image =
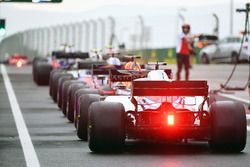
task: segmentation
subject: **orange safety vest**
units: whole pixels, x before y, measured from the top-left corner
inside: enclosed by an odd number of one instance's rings
[[[124,67],[124,69],[129,70],[133,70],[140,71],[141,69],[140,64],[139,64],[135,62],[131,62],[133,61],[126,63]]]

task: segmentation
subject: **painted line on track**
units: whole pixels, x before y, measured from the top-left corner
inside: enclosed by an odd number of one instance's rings
[[[220,96],[234,100],[244,103],[250,105],[250,101],[245,99],[241,98],[231,95],[219,93],[219,97]],[[250,114],[246,114],[247,120],[250,120]],[[250,131],[250,126],[247,125],[247,131]]]
[[[2,63],[1,65],[1,70],[4,82],[8,96],[10,102],[12,113],[13,114],[16,125],[20,140],[26,163],[27,167],[40,167],[39,160],[38,160],[36,152],[32,143],[31,139],[22,114],[18,103],[15,94],[5,67]]]
[[[245,103],[246,104],[250,104],[250,100],[248,100],[241,98],[231,95],[219,93],[219,97],[220,96],[234,100]]]

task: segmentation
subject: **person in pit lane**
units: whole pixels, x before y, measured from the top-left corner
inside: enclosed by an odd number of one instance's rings
[[[125,64],[124,69],[126,70],[130,70],[141,71],[141,67],[139,63],[136,61],[136,57],[133,55],[132,57],[131,55],[130,61]]]
[[[189,80],[189,76],[190,60],[190,56],[194,53],[193,42],[193,38],[191,34],[190,33],[190,29],[191,29],[189,24],[183,24],[182,27],[182,33],[178,35],[178,41],[176,51],[177,65],[177,69],[176,80],[180,80],[181,78],[181,72],[184,65],[185,73],[185,80]]]
[[[106,60],[109,65],[117,66],[121,66],[121,61],[116,57],[120,54],[119,53],[118,51],[115,51],[111,48],[109,48],[107,53],[106,54],[110,57]]]

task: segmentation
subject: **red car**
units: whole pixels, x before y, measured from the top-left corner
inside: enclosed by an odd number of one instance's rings
[[[25,55],[17,54],[13,54],[15,55],[11,55],[8,59],[8,63],[11,65],[14,65],[19,68],[23,66],[24,65],[28,64],[28,57]]]

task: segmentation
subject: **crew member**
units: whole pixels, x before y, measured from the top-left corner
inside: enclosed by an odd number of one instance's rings
[[[176,54],[177,60],[177,80],[179,80],[182,78],[180,77],[183,66],[184,66],[185,72],[185,80],[189,80],[189,75],[190,61],[190,57],[193,51],[193,49],[192,45],[193,41],[192,37],[190,33],[190,25],[188,24],[183,24],[182,27],[182,32],[178,37],[178,41],[176,50],[177,56]]]
[[[135,56],[132,56],[130,61],[125,64],[124,69],[128,70],[132,70],[141,71],[141,68],[139,63],[137,63],[136,58]]]
[[[107,55],[110,57],[107,59],[107,63],[110,65],[119,66],[121,66],[121,62],[120,61],[118,57],[117,59],[117,57],[119,53],[120,52],[116,52],[111,49],[113,48],[109,49]]]

